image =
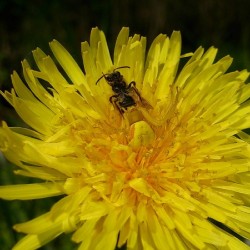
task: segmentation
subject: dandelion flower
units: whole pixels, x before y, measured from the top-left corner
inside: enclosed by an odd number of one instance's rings
[[[0,129],[0,147],[7,159],[18,166],[17,174],[41,179],[40,183],[1,186],[0,198],[28,200],[61,195],[61,199],[53,205],[49,211],[30,221],[15,225],[14,229],[27,235],[16,244],[14,249],[37,249],[61,234],[71,232],[73,241],[79,243],[79,249],[112,250],[125,244],[128,250],[151,249],[173,250],[188,249],[250,249],[229,232],[233,232],[250,239],[250,137],[242,130],[250,128],[250,86],[245,83],[249,75],[247,71],[226,72],[232,62],[229,55],[215,62],[217,50],[212,47],[206,51],[200,47],[193,53],[182,55],[180,32],[173,32],[170,38],[162,34],[156,37],[146,54],[146,38],[136,35],[129,37],[129,28],[123,28],[118,35],[112,60],[104,33],[95,27],[90,34],[90,43],[84,41],[81,48],[84,67],[84,72],[60,43],[54,40],[49,44],[57,63],[40,49],[33,50],[33,55],[38,69],[32,69],[26,60],[22,61],[24,82],[15,71],[12,75],[13,91],[1,93],[30,128],[9,128],[5,122]],[[180,69],[179,62],[187,60],[184,66]],[[219,227],[217,223],[223,225],[231,231]],[[113,79],[114,73],[120,77]]]

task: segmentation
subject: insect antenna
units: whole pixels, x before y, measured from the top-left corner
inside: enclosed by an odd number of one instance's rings
[[[96,81],[96,86],[98,82],[104,77],[104,78],[109,75],[111,74],[105,74],[102,72],[103,75]],[[118,67],[113,70],[114,73],[117,69],[126,68],[130,68],[130,66],[120,66],[122,67]]]
[[[105,74],[102,72],[103,75],[96,81],[96,86],[97,84],[101,79],[107,75],[109,74]]]
[[[130,66],[120,66],[122,67],[118,67],[113,70],[113,72],[117,70],[117,69],[126,68],[130,68]]]

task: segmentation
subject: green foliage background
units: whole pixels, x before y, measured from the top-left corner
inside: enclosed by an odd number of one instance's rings
[[[25,58],[31,60],[32,56],[31,51],[38,47],[49,53],[48,42],[55,38],[61,42],[73,55],[80,65],[82,64],[80,52],[80,42],[88,40],[91,28],[97,26],[105,31],[110,46],[112,50],[117,35],[122,26],[130,26],[131,34],[138,33],[147,37],[149,45],[157,34],[162,33],[171,34],[173,30],[181,30],[183,40],[183,52],[193,51],[201,45],[207,48],[213,45],[219,48],[219,57],[229,54],[235,59],[231,70],[242,69],[246,68],[250,70],[250,24],[249,20],[250,0],[178,0],[136,0],[109,0],[105,1],[97,0],[38,0],[34,1],[16,0],[0,0],[0,90],[11,89],[10,75],[14,69],[21,73],[21,60]],[[36,201],[6,201],[0,200],[0,249],[5,250],[10,249],[21,236],[12,230],[12,224],[23,222],[47,211],[56,199],[47,199]],[[0,185],[19,183],[30,183],[35,181],[12,174],[14,167],[0,155]],[[23,125],[11,107],[0,96],[0,121],[5,120],[10,125]],[[68,250],[77,248],[75,244],[70,241],[70,235],[64,235],[41,249],[48,250],[57,249]]]

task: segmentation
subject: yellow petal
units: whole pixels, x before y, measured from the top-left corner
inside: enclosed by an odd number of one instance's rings
[[[78,84],[85,82],[85,77],[82,71],[70,54],[58,41],[54,40],[50,43],[50,46],[56,58],[72,81],[73,83]]]
[[[9,200],[19,199],[20,200],[27,200],[43,198],[55,196],[60,195],[64,193],[61,185],[64,183],[38,183],[36,184],[24,184],[12,185],[0,186],[0,197]]]
[[[154,141],[155,137],[155,134],[153,130],[148,123],[147,123],[143,121],[140,121],[135,123],[131,126],[129,136],[131,139],[129,145],[130,145],[135,148],[138,148],[142,146],[147,146]]]

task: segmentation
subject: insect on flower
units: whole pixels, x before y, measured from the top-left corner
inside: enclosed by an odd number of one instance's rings
[[[131,107],[136,105],[136,97],[144,107],[151,108],[151,105],[143,98],[141,96],[137,88],[136,87],[136,82],[134,81],[130,82],[127,86],[127,84],[125,81],[123,75],[116,69],[127,68],[131,68],[128,66],[124,66],[116,68],[115,68],[112,73],[103,74],[97,81],[96,84],[104,77],[107,83],[111,86],[113,91],[115,94],[110,97],[109,100],[120,113],[123,114],[127,108]]]
[[[59,196],[49,211],[29,221],[16,224],[13,229],[26,235],[11,248],[16,250],[39,249],[60,235],[72,232],[72,240],[79,244],[79,250],[97,249],[162,250],[206,250],[250,250],[249,246],[239,239],[250,239],[250,135],[243,131],[250,128],[250,85],[247,81],[249,74],[246,70],[227,72],[233,60],[228,56],[216,61],[217,48],[211,47],[206,51],[200,46],[194,53],[190,53],[190,59],[184,64],[181,49],[181,32],[174,31],[170,37],[161,34],[155,38],[147,54],[146,39],[138,34],[129,37],[129,29],[125,26],[118,34],[113,61],[103,32],[97,28],[91,29],[90,42],[82,42],[83,71],[70,54],[58,41],[54,40],[49,44],[57,62],[39,48],[34,50],[33,55],[37,66],[34,70],[25,59],[22,63],[24,82],[15,70],[12,76],[13,90],[0,93],[28,126],[9,128],[6,122],[0,123],[0,152],[11,162],[17,165],[16,174],[35,179],[31,183],[15,185],[0,185],[0,199],[13,200],[28,200]],[[101,64],[109,67],[118,63],[124,67],[114,66],[114,70],[98,73]],[[11,241],[3,239],[2,235],[9,232],[5,228],[0,237],[1,246],[10,245]],[[135,79],[127,77],[133,71]],[[62,235],[58,242],[66,242]],[[99,81],[104,82],[102,86],[97,86]],[[107,91],[103,96],[102,87]]]

